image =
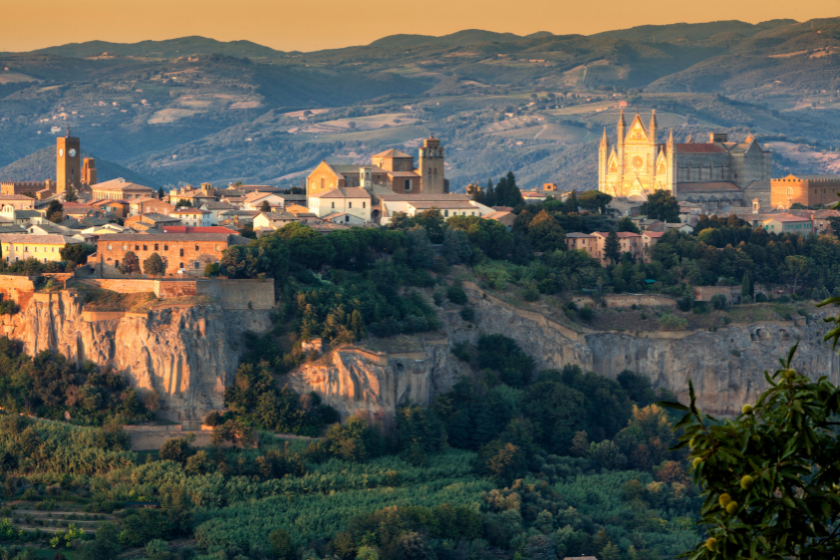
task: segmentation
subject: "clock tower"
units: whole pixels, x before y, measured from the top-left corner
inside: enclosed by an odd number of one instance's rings
[[[66,136],[57,138],[56,165],[56,192],[61,193],[66,191],[68,186],[72,185],[77,191],[80,187],[82,178],[81,173],[81,161],[80,138],[70,136],[70,128],[68,127]]]

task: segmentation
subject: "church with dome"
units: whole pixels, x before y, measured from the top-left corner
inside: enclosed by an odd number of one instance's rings
[[[671,192],[678,200],[699,203],[706,212],[733,206],[750,206],[755,198],[763,208],[770,205],[771,180],[773,156],[772,150],[765,149],[751,136],[742,142],[730,142],[726,133],[711,133],[707,142],[696,142],[675,143],[672,130],[666,143],[657,143],[657,122],[654,110],[647,128],[638,113],[627,128],[623,108],[618,121],[616,142],[612,145],[605,130],[599,147],[598,190],[614,197],[642,200],[658,189]]]

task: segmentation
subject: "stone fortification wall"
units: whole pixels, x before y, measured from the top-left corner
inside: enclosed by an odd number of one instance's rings
[[[26,309],[33,297],[35,290],[35,286],[33,281],[30,277],[10,275],[0,275],[0,292],[5,300],[14,300],[22,309]]]
[[[255,279],[233,280],[216,279],[216,280],[199,281],[197,285],[198,295],[207,295],[217,300],[222,307],[227,310],[245,310],[249,309],[262,310],[273,309],[275,303],[274,280],[269,278],[264,280]]]
[[[154,281],[145,279],[100,279],[87,278],[83,279],[77,279],[76,282],[87,285],[95,286],[103,289],[120,293],[140,293],[155,292]]]
[[[177,297],[198,296],[208,296],[214,298],[226,310],[262,310],[273,309],[275,302],[274,279],[235,279],[172,280],[138,279],[134,280],[120,279],[96,279],[86,278],[75,280],[79,283],[96,286],[104,289],[121,293],[131,293],[154,292],[156,296],[162,299]]]

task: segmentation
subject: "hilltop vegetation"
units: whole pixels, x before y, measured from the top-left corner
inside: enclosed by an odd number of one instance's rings
[[[549,181],[584,190],[594,186],[596,143],[604,125],[613,133],[620,101],[627,101],[630,110],[659,109],[660,131],[675,127],[678,140],[704,137],[709,130],[727,131],[738,140],[752,133],[776,150],[777,173],[840,170],[837,139],[840,44],[838,18],[801,23],[779,20],[754,25],[741,22],[647,26],[589,36],[536,33],[525,37],[469,30],[442,37],[399,35],[383,38],[369,45],[309,53],[283,53],[246,42],[221,43],[198,37],[124,45],[98,42],[55,47],[31,54],[5,54],[0,57],[14,79],[0,85],[4,119],[0,124],[0,165],[6,165],[53,144],[51,127],[69,123],[82,138],[85,149],[162,184],[236,181],[299,184],[302,175],[324,157],[337,162],[362,162],[384,148],[399,147],[412,153],[423,137],[433,133],[447,146],[447,174],[456,190],[512,169],[527,188]]]

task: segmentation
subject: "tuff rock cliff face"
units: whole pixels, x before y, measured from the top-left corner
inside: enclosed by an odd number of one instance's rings
[[[162,398],[162,415],[173,420],[191,423],[199,422],[212,410],[222,409],[224,402],[224,387],[231,383],[239,362],[242,334],[245,330],[264,331],[271,325],[266,311],[224,311],[216,305],[164,308],[141,314],[96,313],[84,312],[81,299],[69,292],[49,294],[37,294],[21,313],[13,316],[3,316],[0,322],[2,333],[23,343],[28,354],[34,355],[43,350],[56,351],[79,363],[89,360],[100,366],[108,365],[125,375],[133,386],[141,390],[156,390]]]
[[[800,342],[794,366],[815,379],[824,374],[834,383],[840,383],[840,359],[822,339],[828,328],[817,316],[795,322],[734,325],[711,332],[659,333],[575,332],[536,313],[518,308],[484,294],[476,285],[464,285],[477,315],[473,325],[463,322],[456,306],[440,310],[444,334],[419,337],[413,351],[378,353],[358,347],[342,347],[296,369],[283,380],[299,393],[314,391],[344,416],[359,415],[387,424],[398,405],[408,403],[427,405],[469,371],[467,366],[451,354],[452,347],[461,341],[476,342],[480,332],[504,334],[516,340],[537,361],[538,369],[561,368],[569,362],[614,379],[625,368],[650,376],[654,386],[666,388],[686,402],[688,381],[693,379],[702,409],[711,414],[734,414],[766,388],[763,370],[774,371],[794,343]],[[30,355],[45,350],[55,350],[79,362],[89,360],[101,366],[110,365],[124,374],[137,389],[155,389],[163,399],[163,415],[189,424],[202,420],[209,411],[223,408],[223,388],[231,383],[240,359],[242,333],[247,330],[262,332],[271,326],[267,311],[224,311],[216,305],[162,308],[146,314],[100,314],[83,312],[81,300],[71,293],[37,294],[20,314],[0,318],[2,333],[22,342]]]
[[[734,325],[711,332],[706,331],[675,333],[648,332],[638,335],[615,332],[574,332],[537,313],[515,308],[482,292],[477,286],[467,284],[465,288],[476,311],[474,327],[460,319],[459,307],[440,311],[446,338],[423,342],[423,350],[409,353],[375,354],[355,348],[338,349],[320,360],[303,365],[289,376],[290,385],[299,392],[314,391],[345,416],[356,414],[376,419],[388,418],[400,403],[430,404],[436,395],[449,389],[468,369],[449,352],[454,344],[463,341],[476,342],[480,332],[503,334],[516,340],[537,362],[538,369],[561,368],[570,362],[613,379],[626,368],[649,376],[654,386],[672,391],[683,402],[688,401],[688,381],[693,379],[701,408],[707,413],[725,415],[737,413],[745,402],[753,402],[767,386],[763,372],[779,369],[778,359],[787,355],[793,343],[800,342],[794,365],[815,379],[824,374],[834,383],[840,382],[840,359],[822,339],[827,329],[820,316],[795,322]]]

